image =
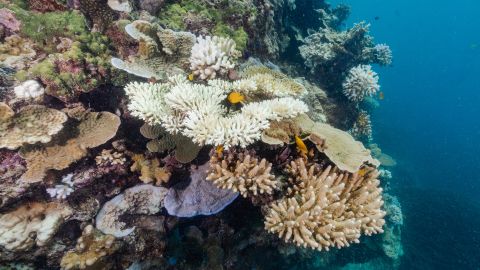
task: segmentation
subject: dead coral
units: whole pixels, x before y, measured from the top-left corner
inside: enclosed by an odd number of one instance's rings
[[[281,199],[271,205],[265,219],[265,228],[272,233],[276,233],[287,242],[292,242],[299,246],[308,247],[320,250],[328,250],[333,247],[340,248],[348,246],[352,243],[358,243],[361,234],[370,235],[383,232],[384,218],[386,212],[381,209],[383,202],[381,194],[383,190],[379,187],[378,170],[368,169],[352,175],[345,173],[337,172],[330,166],[320,170],[315,164],[307,166],[301,158],[290,163],[289,171],[297,184],[294,188],[293,196]]]
[[[74,269],[102,269],[105,263],[102,259],[107,256],[113,254],[120,246],[113,235],[105,235],[91,225],[87,225],[84,229],[81,237],[77,240],[77,244],[74,251],[67,252],[63,257],[60,264],[62,268],[67,270]]]
[[[126,214],[143,214],[150,215],[158,213],[163,205],[163,201],[168,189],[161,187],[157,187],[147,184],[139,185],[125,190],[122,194],[118,195],[104,204],[96,217],[96,227],[104,233],[113,235],[116,237],[123,237],[133,232],[135,228],[124,228],[128,225],[121,221],[120,220],[120,216]]]
[[[22,156],[27,162],[27,172],[22,176],[22,180],[28,182],[37,182],[42,181],[48,170],[61,170],[69,167],[69,165],[85,156],[88,152],[88,148],[93,148],[103,144],[115,136],[120,124],[120,118],[114,114],[107,112],[89,112],[82,120],[75,129],[77,133],[71,132],[76,136],[65,141],[55,141],[47,145],[22,149]]]
[[[218,187],[224,189],[230,189],[236,192],[240,192],[243,197],[252,196],[252,197],[263,194],[272,194],[277,187],[279,183],[275,180],[275,176],[271,172],[271,168],[272,164],[268,162],[264,159],[260,160],[247,151],[243,152],[236,152],[231,151],[218,154],[217,153],[213,154],[210,161],[210,167],[207,179],[211,181]]]
[[[147,159],[141,154],[135,154],[131,157],[134,162],[131,168],[131,172],[140,172],[141,176],[139,178],[141,181],[147,184],[153,182],[156,186],[160,185],[169,181],[171,174],[165,167],[160,167],[160,162],[157,158],[151,159]]]
[[[22,206],[12,211],[0,216],[0,245],[9,250],[14,251],[20,251],[30,249],[36,244],[43,247],[54,235],[59,227],[72,213],[71,209],[66,205],[58,203],[47,203],[33,202]]]
[[[30,105],[23,108],[15,115],[10,114],[12,111],[7,109],[5,105],[2,105],[2,120],[0,120],[0,148],[16,149],[24,144],[34,144],[38,142],[45,143],[49,142],[52,138],[52,136],[58,133],[62,128],[68,117],[62,112],[39,105]]]

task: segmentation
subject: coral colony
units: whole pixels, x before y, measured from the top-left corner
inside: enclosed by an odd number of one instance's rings
[[[185,0],[74,0],[0,0],[0,269],[298,269],[337,267],[342,255],[362,250],[363,260],[381,262],[385,269],[395,269],[402,255],[401,234],[403,219],[400,203],[394,195],[388,193],[388,182],[394,177],[387,168],[396,165],[395,160],[380,150],[372,135],[371,104],[381,102],[379,77],[372,64],[387,66],[392,63],[392,53],[387,44],[375,44],[367,23],[361,22],[349,28],[340,28],[350,9],[345,6],[332,7],[324,1],[235,0],[231,1]]]

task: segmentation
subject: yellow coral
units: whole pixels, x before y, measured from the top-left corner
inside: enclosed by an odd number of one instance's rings
[[[290,196],[279,200],[271,204],[265,219],[265,229],[272,233],[276,233],[287,242],[292,242],[299,246],[308,247],[320,250],[328,250],[333,247],[341,248],[347,246],[351,243],[358,243],[361,234],[370,235],[383,232],[382,227],[385,222],[383,218],[386,212],[381,209],[383,202],[381,194],[382,190],[379,186],[378,171],[369,168],[363,177],[358,174],[339,173],[330,166],[320,170],[318,164],[306,165],[303,159],[300,158],[291,162],[289,169],[294,186],[290,191]]]
[[[211,181],[218,187],[224,189],[230,189],[236,192],[240,192],[243,197],[252,196],[256,196],[262,194],[272,194],[278,185],[274,175],[270,173],[272,164],[268,162],[264,159],[260,160],[248,153],[237,153],[229,152],[227,153],[213,154],[213,155],[210,161],[210,169],[206,179]]]
[[[152,160],[145,159],[145,157],[141,154],[135,154],[131,157],[134,162],[130,168],[132,172],[140,172],[141,176],[139,178],[142,182],[147,183],[155,182],[155,185],[160,185],[169,181],[171,174],[166,168],[160,166],[160,161],[156,158]]]
[[[120,246],[115,240],[115,237],[111,235],[105,235],[91,225],[87,225],[84,229],[81,237],[77,241],[76,250],[67,252],[62,258],[60,264],[62,268],[66,270],[75,269],[106,269],[105,265],[106,261],[102,260],[105,256],[113,254]]]

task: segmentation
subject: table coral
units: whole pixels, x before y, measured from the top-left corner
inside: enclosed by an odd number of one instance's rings
[[[47,203],[33,202],[28,204],[21,206],[10,212],[0,215],[0,245],[9,250],[14,251],[20,251],[30,249],[35,245],[42,246],[46,245],[56,232],[62,223],[72,215],[72,210],[66,205],[58,203]]]
[[[381,208],[383,204],[379,182],[376,178],[379,173],[375,170],[369,170],[363,176],[358,173],[351,175],[347,173],[338,172],[330,166],[319,170],[318,166],[306,164],[301,158],[290,163],[289,172],[297,183],[296,189],[291,197],[282,199],[272,204],[265,218],[265,228],[272,233],[276,233],[287,242],[294,242],[296,245],[321,250],[328,250],[333,247],[341,248],[348,246],[352,243],[358,243],[361,234],[370,235],[383,232],[382,227],[385,222],[383,218],[386,213]]]
[[[22,180],[28,182],[39,182],[43,179],[48,170],[61,170],[69,167],[69,165],[85,156],[88,152],[88,148],[93,148],[103,144],[115,136],[120,124],[120,118],[112,113],[106,112],[92,112],[87,114],[83,120],[77,125],[76,130],[71,136],[76,136],[65,141],[55,141],[48,145],[22,149],[22,155],[27,162],[27,172],[22,176]]]
[[[170,188],[165,198],[165,207],[170,215],[181,217],[191,217],[199,215],[212,215],[221,211],[238,197],[238,193],[230,190],[217,188],[214,184],[206,180],[207,175],[207,171],[210,165],[207,163],[195,169],[191,169],[190,181],[181,182],[174,187]]]
[[[210,166],[206,180],[212,181],[217,187],[224,189],[229,189],[235,192],[239,192],[244,197],[250,196],[252,197],[264,194],[272,194],[274,190],[278,188],[279,183],[271,172],[272,164],[263,159],[260,160],[247,151],[243,152],[227,151],[227,152],[219,154],[214,153],[210,160]]]
[[[317,149],[322,152],[341,170],[353,173],[357,172],[363,165],[368,164],[375,166],[379,166],[380,165],[379,161],[375,159],[370,155],[370,151],[364,147],[362,143],[357,141],[348,133],[323,123],[314,123],[307,115],[302,115],[294,119],[303,132],[310,134],[309,139],[315,144]]]
[[[124,228],[128,225],[121,221],[120,220],[120,216],[126,214],[145,214],[150,215],[158,213],[163,205],[163,201],[168,189],[161,187],[157,187],[147,184],[139,185],[125,190],[122,194],[118,195],[109,201],[105,203],[99,212],[96,217],[96,227],[105,234],[110,234],[116,237],[123,237],[128,235],[134,231],[135,227],[128,228]]]
[[[52,136],[58,133],[63,128],[64,124],[67,120],[67,116],[62,112],[39,105],[30,105],[23,108],[16,114],[0,121],[0,148],[16,149],[24,144],[34,144],[38,142],[45,143],[49,142],[52,138]]]
[[[62,258],[60,264],[61,268],[66,270],[75,269],[101,269],[105,262],[103,261],[104,257],[111,255],[119,249],[120,245],[112,235],[106,235],[102,233],[89,224],[83,229],[82,236],[78,238],[75,250],[67,252]]]

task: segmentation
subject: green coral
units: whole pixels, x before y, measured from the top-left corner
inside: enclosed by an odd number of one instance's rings
[[[88,92],[103,84],[112,83],[112,79],[122,78],[117,70],[111,68],[109,61],[111,56],[111,52],[108,46],[109,43],[108,38],[97,32],[93,33],[85,33],[77,37],[70,49],[63,53],[57,53],[33,66],[28,71],[28,75],[40,78],[45,85],[47,94],[52,95],[64,101],[69,101],[77,98],[80,93],[84,92]],[[17,72],[17,78],[21,77],[25,78],[25,71]],[[124,82],[119,80],[118,85]]]
[[[230,20],[233,18],[247,18],[251,16],[255,16],[257,12],[253,6],[245,8],[244,6],[239,6],[241,2],[235,1],[223,1],[214,7],[208,6],[203,2],[194,0],[181,0],[174,3],[170,4],[160,11],[158,16],[162,24],[171,29],[184,31],[188,30],[186,24],[185,26],[184,19],[190,11],[191,12],[208,19],[216,24],[215,25],[211,34],[214,35],[232,38],[236,42],[238,50],[243,51],[247,48],[248,35],[244,28],[241,22],[232,23]]]

